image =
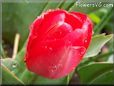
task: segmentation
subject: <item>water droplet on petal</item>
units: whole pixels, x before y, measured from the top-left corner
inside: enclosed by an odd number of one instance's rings
[[[63,32],[60,32],[60,36],[62,33]]]
[[[53,66],[52,68],[54,72],[55,71],[57,70],[57,66]]]
[[[52,51],[53,50],[50,46],[49,49],[50,50]]]
[[[50,70],[50,72],[55,72],[52,70]]]
[[[62,64],[58,64],[58,68],[61,68],[62,66]]]
[[[85,39],[84,42],[87,43],[87,39]]]
[[[51,66],[50,68],[50,72],[55,72],[60,68],[62,67],[62,64],[58,64],[58,65]]]
[[[55,70],[56,72],[56,66],[51,66],[50,65],[49,70],[52,74]]]
[[[82,47],[82,46],[75,46],[75,47],[74,46],[72,47],[74,50],[73,52],[75,53],[76,51],[80,52],[78,54],[81,56],[85,53],[85,51],[86,50],[85,47]],[[77,50],[75,51],[75,50]],[[74,52],[75,51],[75,52]]]
[[[81,55],[85,54],[83,53],[85,52],[80,52]]]
[[[82,56],[85,52],[85,48],[82,48],[80,51],[80,55]]]
[[[58,22],[58,24],[59,26],[63,24],[65,22]]]
[[[47,49],[47,46],[44,47]]]

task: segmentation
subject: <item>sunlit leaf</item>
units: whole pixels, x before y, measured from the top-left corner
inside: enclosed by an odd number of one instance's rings
[[[93,37],[89,47],[84,57],[87,58],[88,57],[92,57],[97,55],[101,50],[101,49],[104,45],[105,44],[113,37],[112,33],[111,35],[99,34],[101,35],[97,35]]]

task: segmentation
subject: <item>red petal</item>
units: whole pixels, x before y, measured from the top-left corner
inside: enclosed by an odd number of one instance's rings
[[[69,12],[71,13],[75,16],[79,18],[83,24],[81,28],[83,30],[80,32],[83,32],[83,34],[81,38],[80,37],[80,42],[77,44],[82,44],[83,43],[86,48],[87,48],[90,42],[92,34],[92,30],[93,26],[92,21],[87,17],[88,16],[84,14],[79,12]],[[80,34],[80,33],[79,32],[79,34]]]
[[[67,13],[65,18],[65,22],[71,25],[74,30],[78,28],[81,28],[82,27],[82,23],[79,18],[78,16],[74,16],[73,14]]]
[[[67,35],[68,33],[72,32],[72,25],[71,27],[68,23],[62,22],[58,22],[54,27],[50,28],[48,32],[46,34],[48,35],[45,35],[44,40],[48,39],[49,40],[53,40],[60,39]]]
[[[45,76],[45,74],[49,74],[49,69],[48,69],[51,65],[56,64],[57,64],[60,58],[61,53],[62,54],[61,52],[63,48],[65,45],[65,44],[64,40],[53,40],[55,41],[51,41],[47,42],[49,41],[41,42],[40,46],[39,44],[38,46],[36,42],[35,44],[31,46],[31,51],[28,52],[26,56],[30,56],[28,57],[26,57],[26,61],[28,69],[38,73],[43,73]],[[33,53],[34,50],[34,55]],[[30,57],[32,58],[29,58]]]
[[[43,42],[42,42],[40,46],[37,47],[37,44],[36,47],[37,48],[32,49],[34,52],[34,54],[31,53],[33,53],[32,50],[30,54],[30,51],[28,55],[32,58],[30,58],[26,60],[28,69],[33,71],[43,76],[50,78],[56,78],[60,77],[59,78],[66,75],[70,72],[78,65],[81,60],[83,55],[84,55],[85,51],[85,48],[81,46],[76,46],[74,47],[69,45],[71,44],[65,44],[67,43],[63,40],[55,40],[57,41]],[[38,49],[39,50],[34,50],[34,49]]]
[[[83,30],[79,29],[74,30],[71,34],[70,32],[65,38],[66,41],[66,39],[71,43],[72,43],[73,46],[83,46],[83,39],[85,38],[83,32]]]
[[[63,53],[59,62],[57,65],[58,67],[56,68],[59,68],[55,71],[54,71],[52,67],[52,69],[54,72],[53,72],[51,77],[49,78],[59,78],[65,76],[73,70],[75,69],[82,59],[82,58],[85,53],[86,49],[84,47],[80,46],[71,46],[67,48],[65,48],[64,53]]]
[[[50,11],[45,14],[44,15],[44,19],[41,25],[41,27],[38,31],[38,33],[40,36],[45,35],[45,32],[47,32],[49,28],[53,25],[54,25],[59,22],[64,22],[65,16],[65,14],[66,12],[62,10],[57,10],[53,11]],[[44,34],[42,34],[43,31]]]
[[[39,34],[37,33],[40,28],[41,28],[41,24],[44,18],[43,19],[43,15],[38,17],[37,17],[31,25],[30,28],[30,36],[31,34],[34,35],[32,34],[37,35]]]
[[[87,15],[84,14],[79,12],[69,12],[72,14],[76,17],[78,17],[81,22],[84,23],[84,22],[87,18]]]

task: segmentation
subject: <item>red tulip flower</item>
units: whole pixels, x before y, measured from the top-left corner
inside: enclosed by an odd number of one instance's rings
[[[84,14],[77,12],[68,12],[64,10],[58,9],[56,10],[50,10],[42,14],[38,17],[35,20],[31,25],[30,29],[30,33],[28,39],[25,58],[26,65],[28,69],[29,70],[37,74],[45,77],[54,79],[55,78],[59,78],[63,77],[67,75],[73,70],[75,69],[82,59],[90,43],[92,35],[92,23],[90,19],[88,18],[86,14]]]

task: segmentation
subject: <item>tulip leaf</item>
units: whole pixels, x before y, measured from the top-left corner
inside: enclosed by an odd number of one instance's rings
[[[84,57],[86,58],[95,56],[100,52],[102,47],[114,36],[111,34],[110,35],[100,34],[101,35],[96,35],[93,37],[89,47]]]
[[[2,83],[2,71],[0,66],[0,86]],[[1,67],[1,62],[0,65]]]
[[[113,71],[114,71],[114,64],[113,63],[109,63],[103,62],[105,63],[101,62],[94,62],[96,63],[92,63],[84,66],[77,69],[78,75],[79,73],[81,83],[86,84],[87,84],[91,83],[89,84],[97,82],[95,83],[97,83],[99,78],[99,81],[101,79],[100,76],[105,77],[101,80],[103,83],[103,80],[108,81],[106,82],[107,84],[109,80],[108,79],[108,78],[106,80],[106,77],[101,75],[106,73],[107,74],[106,72]],[[113,78],[113,82],[114,80],[113,76],[111,76],[112,74],[112,72],[110,76],[109,73],[107,77],[110,77],[111,77],[111,78],[111,82]]]
[[[1,50],[0,54],[2,58],[6,58],[6,54],[4,50],[2,45],[0,43],[0,50]]]
[[[12,71],[17,67],[17,63],[16,60],[11,59],[13,58],[4,58],[6,59],[1,59],[2,64],[4,64],[8,69]]]
[[[1,60],[2,61],[2,65],[3,63],[9,70],[14,72],[17,77],[21,75],[19,74],[23,74],[22,73],[25,69],[24,60],[25,48],[25,44],[24,47],[17,55],[15,59],[10,58],[6,58]],[[20,71],[21,71],[21,72],[20,73]]]
[[[9,84],[25,84],[16,76],[14,76],[16,75],[7,68],[7,67],[2,64],[1,66],[2,70],[2,75],[3,79],[2,77],[2,83],[3,85],[7,84],[11,85]]]
[[[98,16],[94,13],[90,13],[88,16],[90,17],[92,21],[98,24],[101,20],[99,17],[100,16]]]
[[[45,7],[47,3],[47,1],[43,2],[35,3],[24,3],[26,2],[20,3],[2,3],[2,13],[3,21],[2,19],[3,35],[3,39],[7,42],[13,45],[13,41],[16,33],[19,33],[21,37],[20,36],[19,50],[21,49],[24,43],[27,38],[30,24],[31,24],[36,17],[40,14]]]
[[[76,1],[72,0],[66,0],[62,6],[61,7],[61,8],[67,10],[71,10],[69,9],[73,7],[71,6],[74,6]]]
[[[107,84],[114,85],[114,70],[112,71],[113,70],[109,71],[105,73],[104,73],[92,80],[89,84],[105,84],[106,85]]]
[[[42,10],[45,11],[46,11],[50,9],[55,9],[64,2],[63,1],[63,0],[59,1],[48,1],[48,2],[44,9]]]

